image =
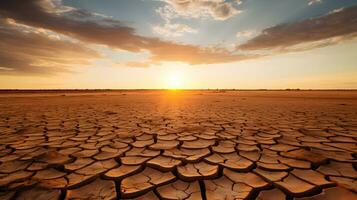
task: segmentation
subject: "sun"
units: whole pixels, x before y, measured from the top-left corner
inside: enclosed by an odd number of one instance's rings
[[[166,85],[167,89],[181,89],[183,87],[184,81],[184,77],[182,72],[180,71],[171,71],[167,74],[166,79]]]

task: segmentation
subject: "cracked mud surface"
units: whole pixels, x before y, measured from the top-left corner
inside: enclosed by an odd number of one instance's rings
[[[0,94],[0,199],[163,199],[197,199],[222,200],[244,199],[277,200],[281,199],[320,200],[357,199],[357,92],[323,92],[311,91],[307,92],[241,91],[220,92],[208,91],[186,91],[176,92],[154,91],[91,93],[74,93]]]

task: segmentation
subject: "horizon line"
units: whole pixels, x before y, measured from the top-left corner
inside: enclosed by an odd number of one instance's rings
[[[58,89],[54,88],[52,89],[0,89],[0,92],[12,92],[10,91],[19,92],[23,91],[26,92],[38,92],[45,91],[49,92],[54,91],[52,92],[61,91],[89,91],[93,92],[98,91],[174,91],[172,90],[179,91],[357,91],[357,88],[335,88],[323,89],[319,88],[315,89],[297,88],[280,88],[276,89],[270,88],[262,88],[258,89],[246,88],[207,88],[205,89],[201,88],[187,89],[175,88],[169,89],[171,88],[153,89],[144,88],[122,89],[114,89],[106,88],[102,89],[98,88],[92,89],[94,88],[82,89],[84,88],[74,89]]]

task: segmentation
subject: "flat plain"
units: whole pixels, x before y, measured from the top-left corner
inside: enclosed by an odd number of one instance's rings
[[[182,91],[161,91],[104,91],[92,92],[86,91],[68,92],[64,91],[50,92],[1,92],[0,100],[0,199],[193,199],[226,200],[241,199],[279,200],[291,199],[320,200],[357,199],[357,91],[210,91],[206,90]]]

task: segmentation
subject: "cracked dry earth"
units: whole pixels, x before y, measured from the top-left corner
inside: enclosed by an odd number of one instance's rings
[[[289,199],[320,200],[357,199],[357,92],[282,92],[264,91],[260,92],[236,91],[218,93],[210,91],[183,91],[179,92],[157,91],[128,92],[86,93],[73,93],[1,94],[0,102],[0,199],[34,199],[38,200],[59,199],[214,199],[248,199],[271,200]]]

